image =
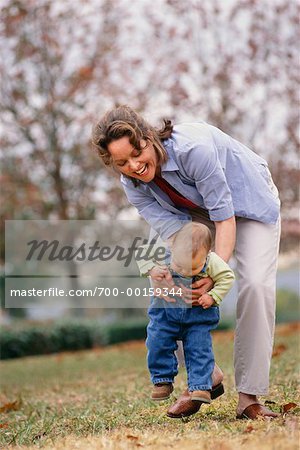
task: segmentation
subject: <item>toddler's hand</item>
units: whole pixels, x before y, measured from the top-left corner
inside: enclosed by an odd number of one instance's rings
[[[199,299],[197,303],[205,309],[206,309],[210,307],[214,304],[214,299],[208,294],[203,294]]]
[[[151,275],[152,280],[161,281],[165,278],[169,271],[168,270],[167,266],[154,266],[149,272],[150,277]]]
[[[167,302],[175,303],[176,301],[175,299],[167,295],[168,291],[174,287],[174,284],[171,273],[169,271],[167,266],[154,266],[149,272],[152,282],[152,286],[154,289],[154,295],[162,299]]]

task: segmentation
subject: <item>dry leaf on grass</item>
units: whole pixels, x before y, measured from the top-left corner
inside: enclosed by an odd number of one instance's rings
[[[292,409],[293,409],[297,407],[297,404],[292,402],[289,403],[284,405],[282,405],[281,409],[283,414],[284,414],[291,410]]]
[[[136,436],[128,434],[127,436],[126,434],[127,439],[133,440],[134,441],[138,441],[139,438]]]
[[[275,347],[273,351],[272,356],[272,357],[276,357],[282,354],[283,352],[287,350],[287,346],[284,344],[280,344],[276,346]]]
[[[135,446],[139,447],[143,447],[144,445],[139,442],[139,437],[138,437],[134,435],[129,434],[125,436],[128,437],[126,438],[133,442]]]
[[[0,407],[0,413],[5,413],[13,410],[15,411],[20,409],[21,403],[19,400],[16,400],[16,401],[8,403]]]
[[[4,423],[0,423],[0,428],[8,428],[9,424],[8,422]]]

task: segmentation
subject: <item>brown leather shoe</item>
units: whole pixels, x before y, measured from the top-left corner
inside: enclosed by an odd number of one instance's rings
[[[192,401],[191,396],[188,390],[185,390],[183,393],[172,406],[168,409],[167,414],[168,417],[173,418],[178,418],[187,417],[196,413],[200,410],[201,402],[196,402]]]
[[[253,420],[259,418],[275,418],[280,416],[281,415],[272,411],[266,407],[258,403],[253,403],[255,404],[250,405],[244,409],[244,411],[236,416],[237,419],[251,419]]]
[[[178,418],[187,417],[192,415],[198,412],[201,406],[202,401],[193,401],[190,394],[188,390],[185,390],[181,396],[177,400],[167,411],[167,416],[171,418]],[[211,393],[211,399],[215,399],[224,393],[224,387],[222,383],[220,383],[213,387]]]
[[[173,384],[171,383],[159,383],[155,385],[154,385],[151,396],[151,399],[155,401],[160,401],[168,399],[173,391]]]
[[[191,400],[194,402],[200,402],[210,404],[211,402],[211,396],[210,391],[196,390],[198,391],[194,391],[190,392],[191,396]]]

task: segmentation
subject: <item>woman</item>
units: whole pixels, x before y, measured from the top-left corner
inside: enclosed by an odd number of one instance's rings
[[[173,127],[170,121],[165,121],[162,129],[158,130],[151,126],[138,113],[126,106],[121,106],[108,112],[95,126],[93,132],[93,143],[104,163],[115,167],[121,175],[121,182],[130,203],[135,206],[140,214],[163,239],[171,243],[177,231],[182,228],[184,221],[191,218],[207,225],[215,235],[215,252],[227,262],[235,249],[239,294],[238,298],[234,358],[236,388],[239,394],[237,409],[237,418],[276,417],[277,415],[259,403],[257,396],[267,394],[269,385],[269,373],[272,350],[275,318],[275,291],[277,262],[280,232],[280,202],[266,162],[245,146],[216,128],[204,122],[182,124]],[[169,410],[171,417],[182,417],[196,412],[187,392]],[[211,288],[211,279],[193,284],[193,291],[185,289],[185,298],[189,301],[196,299]],[[222,376],[216,368],[212,377],[214,385],[220,383]],[[166,273],[165,283],[170,283],[170,274]]]

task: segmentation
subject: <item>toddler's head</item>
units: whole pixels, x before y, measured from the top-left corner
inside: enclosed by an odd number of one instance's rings
[[[210,251],[212,243],[212,236],[208,227],[200,223],[190,222],[181,229],[176,235],[172,246],[171,265],[171,269],[185,277],[191,277],[201,272],[205,264],[208,252]]]

